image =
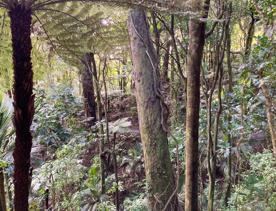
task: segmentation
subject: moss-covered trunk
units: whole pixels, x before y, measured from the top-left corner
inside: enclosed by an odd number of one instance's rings
[[[167,135],[163,127],[164,126],[163,109],[161,99],[158,93],[159,87],[159,80],[157,72],[157,62],[156,53],[150,38],[149,29],[145,12],[141,9],[135,9],[130,12],[128,23],[128,26],[134,70],[133,74],[135,83],[139,123],[141,137],[142,141],[145,164],[146,175],[146,179],[148,187],[148,192],[149,210],[156,211],[164,210],[168,211],[177,210],[178,204],[177,198],[174,192],[175,188],[175,184],[172,165],[170,160]]]
[[[14,199],[14,205],[15,211],[27,211],[28,209],[29,181],[30,157],[32,142],[32,136],[30,130],[34,113],[33,77],[31,58],[31,50],[32,48],[30,35],[31,33],[31,10],[26,8],[22,5],[16,5],[9,12],[11,21],[12,45],[13,51],[14,83],[13,91],[14,99],[14,115],[13,120],[16,136],[15,147],[13,155],[14,159],[14,188],[15,192]]]

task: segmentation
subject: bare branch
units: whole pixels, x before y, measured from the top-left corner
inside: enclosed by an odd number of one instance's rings
[[[185,75],[184,77],[183,71],[181,67],[180,60],[180,58],[176,42],[174,28],[174,18],[173,14],[171,18],[172,24],[171,22],[171,27],[169,27],[163,19],[164,18],[160,17],[157,13],[157,18],[161,21],[163,25],[169,33],[172,39],[172,42],[176,57],[177,68],[180,75],[183,80],[185,80]]]
[[[205,36],[205,40],[207,38],[212,34],[216,27],[219,22],[219,20],[216,21],[215,20],[211,28],[208,32],[206,32]],[[224,13],[224,11],[222,11],[218,18],[219,19],[221,19]]]

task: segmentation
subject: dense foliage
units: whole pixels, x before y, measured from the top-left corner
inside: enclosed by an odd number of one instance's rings
[[[194,11],[187,13],[174,8],[178,4],[166,6],[145,1],[137,2],[149,10],[131,10],[131,2],[121,5],[119,1],[108,4],[89,2],[67,1],[56,4],[50,1],[33,1],[29,9],[32,13],[32,22],[29,27],[32,46],[27,46],[31,56],[32,67],[26,70],[27,62],[16,61],[29,56],[23,55],[22,32],[18,40],[10,27],[12,21],[9,17],[14,8],[25,10],[29,3],[0,1],[0,195],[0,210],[26,211],[16,208],[16,186],[15,171],[23,169],[29,178],[25,200],[30,210],[70,210],[75,211],[94,210],[107,211],[118,210],[141,211],[148,210],[159,211],[156,207],[161,206],[164,211],[175,209],[183,210],[185,206],[193,203],[186,199],[195,186],[199,210],[244,211],[251,210],[274,211],[276,206],[276,160],[275,95],[276,91],[275,2],[271,0],[213,0],[200,13],[195,12],[201,5],[187,7]],[[26,138],[32,143],[30,157],[24,165],[14,158],[28,158],[29,154],[25,152]],[[167,174],[172,176],[164,179],[174,184],[153,186]],[[195,173],[192,188],[187,185],[190,172]],[[198,102],[194,99],[195,89],[200,93]],[[191,142],[196,136],[195,150],[191,150]],[[92,106],[95,112],[94,117],[87,112]],[[190,112],[200,106],[199,115]],[[157,10],[166,7],[172,14]],[[27,91],[30,95],[28,99],[21,99],[24,95]],[[29,128],[25,124],[27,119],[31,119]],[[14,93],[22,100],[17,103]],[[169,200],[160,200],[165,194]],[[91,96],[84,95],[88,88]],[[190,99],[194,100],[193,106],[189,105]],[[14,154],[22,151],[25,156]],[[198,49],[202,45],[202,56]],[[16,52],[18,45],[20,52]]]

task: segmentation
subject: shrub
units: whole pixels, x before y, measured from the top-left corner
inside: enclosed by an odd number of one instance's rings
[[[251,156],[250,161],[250,169],[243,173],[243,181],[238,185],[234,186],[234,192],[231,198],[231,210],[260,210],[271,211],[275,210],[276,204],[276,173],[275,169],[276,165],[276,160],[270,152],[267,151],[261,154],[259,153]]]

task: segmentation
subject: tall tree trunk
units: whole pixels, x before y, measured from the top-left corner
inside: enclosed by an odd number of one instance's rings
[[[233,88],[233,76],[232,71],[231,50],[231,37],[230,24],[230,20],[232,12],[232,5],[230,2],[229,9],[227,18],[226,31],[226,55],[227,61],[228,81],[228,93],[226,98],[227,102],[228,115],[227,116],[228,128],[227,141],[229,145],[229,154],[227,160],[227,167],[228,165],[226,179],[227,177],[227,184],[225,196],[224,201],[224,205],[227,207],[229,203],[229,199],[231,195],[232,179],[232,137],[231,133],[232,131],[231,122],[232,120],[231,111],[230,96],[232,96]]]
[[[218,135],[220,116],[222,111],[222,107],[221,92],[222,88],[223,66],[224,54],[226,42],[225,35],[225,30],[224,25],[220,34],[222,35],[218,34],[218,39],[214,47],[214,68],[213,66],[214,72],[214,77],[210,86],[211,87],[207,92],[207,121],[208,139],[207,137],[208,143],[208,156],[207,154],[208,168],[209,183],[208,192],[209,190],[208,197],[208,211],[213,211],[214,209],[215,192],[216,172],[217,149]],[[216,115],[214,119],[214,123],[212,123],[212,110],[213,95],[215,91],[218,85],[218,105]],[[213,136],[211,135],[213,130]]]
[[[32,48],[30,35],[31,33],[31,10],[26,8],[22,5],[16,5],[8,12],[11,20],[11,26],[13,54],[14,78],[14,85],[13,89],[14,101],[14,115],[13,119],[16,136],[14,154],[13,152],[15,170],[14,171],[14,188],[15,192],[14,201],[15,211],[28,211],[28,205],[29,185],[30,181],[29,175],[30,163],[30,155],[32,143],[32,136],[30,130],[34,113],[33,77],[33,74],[31,60],[31,50]]]
[[[211,114],[212,108],[212,94],[210,94],[208,101],[208,134],[209,132],[208,139],[208,167],[209,183],[208,204],[208,211],[213,211],[214,209],[215,192],[216,172],[217,149],[218,135],[220,117],[222,110],[222,102],[221,98],[222,84],[222,74],[223,69],[222,65],[217,66],[219,73],[218,71],[219,76],[218,81],[218,106],[215,119],[213,129],[214,131],[213,138],[211,133],[212,129],[212,112]],[[209,91],[213,93],[214,90]]]
[[[100,77],[97,73],[97,69],[95,57],[94,53],[91,53],[92,67],[92,71],[95,84],[96,91],[97,111],[97,120],[100,121],[103,119],[102,111],[103,111],[101,96]],[[102,155],[104,151],[105,145],[104,138],[102,138],[104,134],[104,130],[102,122],[99,126],[100,134],[99,150],[101,178],[101,193],[104,194],[106,190],[105,186],[106,170],[104,164],[104,157],[102,157]]]
[[[96,121],[96,104],[94,91],[93,76],[91,63],[92,61],[91,56],[92,58],[91,53],[86,53],[84,56],[83,60],[84,68],[82,72],[81,71],[82,81],[82,87],[83,91],[84,105],[85,115],[87,118],[91,117],[93,118],[89,123],[90,126],[94,125]]]
[[[185,211],[198,211],[198,164],[199,166],[198,157],[198,136],[199,122],[200,100],[200,70],[204,46],[205,38],[205,23],[195,18],[191,18],[189,22],[189,45],[188,49],[187,72],[187,92],[186,125],[185,162],[186,160],[185,179]],[[204,6],[204,13],[203,17],[207,18],[209,7],[209,1],[207,0]]]
[[[148,25],[145,13],[142,9],[135,9],[130,12],[128,23],[133,64],[134,66],[134,75],[139,122],[140,131],[142,142],[145,162],[146,176],[148,187],[148,192],[149,210],[156,211],[164,210],[168,211],[177,210],[178,204],[177,197],[175,193],[175,184],[172,165],[170,160],[167,135],[162,124],[163,123],[163,110],[160,95],[157,93],[159,89],[159,79],[156,71],[157,65],[156,53],[150,38]]]

